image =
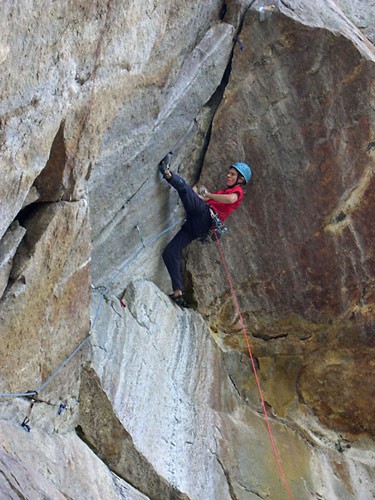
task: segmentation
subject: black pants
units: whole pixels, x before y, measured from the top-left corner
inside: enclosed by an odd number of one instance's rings
[[[209,208],[206,204],[181,177],[173,173],[172,176],[168,181],[177,191],[181,200],[187,215],[186,221],[179,231],[166,247],[162,255],[165,264],[171,278],[173,290],[183,290],[183,285],[181,275],[181,254],[182,250],[195,239],[205,236],[208,232],[212,224]]]

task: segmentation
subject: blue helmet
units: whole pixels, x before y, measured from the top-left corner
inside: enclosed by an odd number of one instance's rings
[[[252,174],[252,172],[249,166],[245,163],[241,162],[238,162],[233,164],[230,166],[234,168],[244,177],[246,184],[250,181]]]

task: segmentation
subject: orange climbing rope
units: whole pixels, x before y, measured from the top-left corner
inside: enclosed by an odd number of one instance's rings
[[[220,242],[215,230],[214,231],[216,240],[221,258],[226,274],[231,291],[234,303],[239,317],[242,330],[246,343],[250,358],[253,371],[261,402],[261,404],[271,444],[273,453],[278,469],[280,478],[287,494],[290,500],[294,499],[279,458],[276,447],[267,412],[264,398],[259,379],[252,351],[250,344],[249,335],[246,329],[233,284]]]

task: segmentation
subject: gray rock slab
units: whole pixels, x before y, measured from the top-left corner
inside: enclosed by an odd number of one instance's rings
[[[22,239],[26,231],[18,222],[13,222],[3,237],[0,241],[0,298],[2,297],[3,293],[8,284],[9,277],[11,272],[13,258]]]
[[[143,500],[147,498],[111,472],[103,463],[74,433],[66,434],[62,436],[47,434],[34,429],[28,434],[21,426],[5,421],[0,421],[0,429],[2,438],[0,444],[0,496],[4,498],[15,499],[20,497],[37,499],[52,498],[57,500],[69,498],[74,498],[78,500],[96,499],[100,498],[111,499]]]

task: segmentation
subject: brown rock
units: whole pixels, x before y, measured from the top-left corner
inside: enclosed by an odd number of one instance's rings
[[[300,376],[303,389],[301,403],[311,404],[316,414],[326,425],[360,433],[374,433],[369,418],[373,396],[371,384],[363,383],[359,394],[353,381],[361,373],[368,375],[364,364],[353,361],[367,358],[369,346],[373,346],[374,310],[373,284],[375,271],[373,247],[374,234],[373,157],[370,144],[373,139],[373,112],[369,103],[375,71],[365,40],[361,40],[363,53],[347,37],[299,24],[275,12],[266,22],[259,22],[257,12],[248,12],[240,37],[246,50],[235,49],[231,77],[215,120],[202,178],[204,185],[219,187],[227,165],[235,161],[247,161],[253,168],[254,174],[242,207],[228,220],[229,234],[222,243],[240,305],[248,327],[253,336],[255,356],[260,358],[260,374],[263,381],[271,379],[266,367],[279,366],[283,361],[262,363],[262,356],[297,356],[292,364],[302,370],[293,370],[289,383],[295,384]],[[246,345],[231,320],[225,319],[219,311],[229,310],[230,294],[215,247],[194,254],[194,285],[202,310],[210,316],[213,327],[220,332],[226,345],[246,351]],[[269,403],[284,414],[285,377],[277,377]],[[317,378],[324,387],[324,375],[348,382],[341,400],[339,388],[329,384],[335,397],[323,392],[315,393]],[[347,359],[350,352],[354,358],[350,363],[339,362],[334,369],[325,368],[325,356]],[[346,408],[339,417],[325,415],[327,407],[334,413],[335,400],[338,407]],[[313,355],[324,345],[324,356]],[[209,291],[215,287],[215,298]],[[291,364],[285,360],[285,370]]]
[[[87,218],[87,208],[83,202],[70,203],[62,202],[55,204],[44,204],[37,207],[21,221],[27,231],[14,259],[11,276],[12,280],[0,305],[1,321],[0,325],[2,368],[2,374],[5,385],[1,388],[6,392],[24,392],[34,390],[52,374],[88,332],[89,275],[88,270],[89,252]]]

